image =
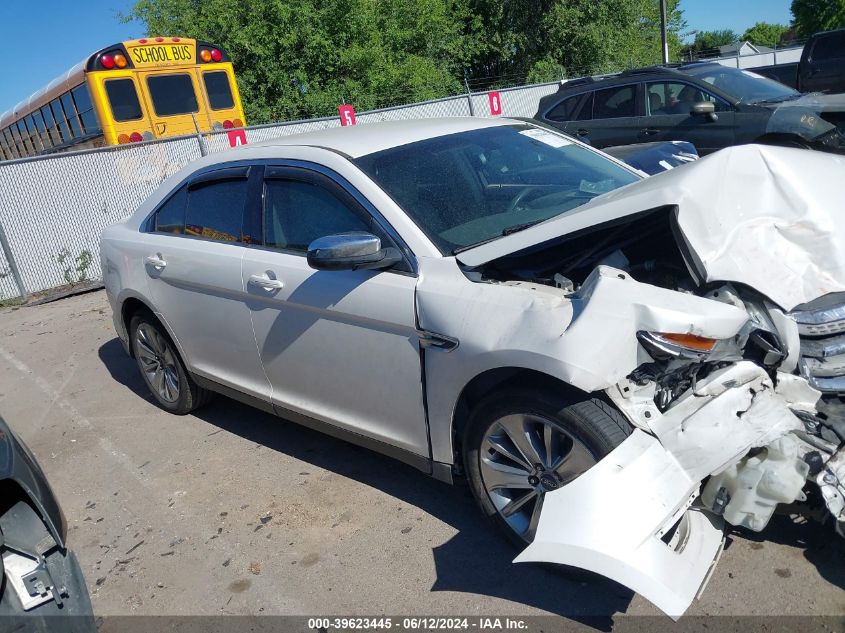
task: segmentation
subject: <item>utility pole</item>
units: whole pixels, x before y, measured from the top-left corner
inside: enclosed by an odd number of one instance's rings
[[[660,2],[661,37],[662,43],[662,60],[664,64],[669,64],[669,53],[667,35],[666,0],[659,0]]]

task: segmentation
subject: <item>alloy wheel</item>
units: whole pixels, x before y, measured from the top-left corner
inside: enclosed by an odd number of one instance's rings
[[[180,394],[180,384],[175,354],[167,340],[152,326],[147,323],[141,323],[138,327],[136,333],[136,352],[141,369],[148,383],[161,399],[168,403],[174,403],[178,401]]]
[[[534,414],[511,414],[494,421],[486,431],[481,445],[480,458],[481,476],[487,495],[501,517],[514,532],[527,543],[533,540],[542,509],[545,494],[564,486],[589,469],[597,460],[582,442],[550,420]]]

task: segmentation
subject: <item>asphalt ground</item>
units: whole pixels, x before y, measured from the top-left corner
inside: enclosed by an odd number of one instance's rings
[[[96,615],[367,615],[390,614],[503,616],[557,615],[557,623],[578,622],[607,629],[633,615],[660,615],[646,600],[611,582],[569,577],[553,567],[510,563],[515,553],[480,515],[466,487],[445,485],[395,461],[304,428],[220,396],[193,416],[173,417],[153,404],[133,360],[126,356],[114,332],[103,290],[37,306],[0,309],[0,413],[34,451],[60,500],[69,524],[69,543],[80,559]],[[798,516],[778,515],[762,535],[736,529],[729,534],[728,545],[705,591],[689,610],[688,615],[845,616],[845,543],[830,528]]]

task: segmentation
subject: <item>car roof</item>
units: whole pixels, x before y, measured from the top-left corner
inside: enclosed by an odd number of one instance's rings
[[[340,153],[351,158],[355,158],[415,142],[441,136],[484,128],[518,124],[525,125],[525,121],[503,118],[452,117],[447,118],[389,121],[342,127],[335,127],[317,131],[291,135],[255,144],[247,147],[301,146],[320,147]]]
[[[655,79],[678,78],[683,78],[694,82],[702,80],[684,71],[689,69],[712,66],[717,67],[721,66],[718,62],[710,61],[699,61],[679,64],[658,65],[640,68],[631,69],[612,74],[582,77],[563,82],[555,93],[542,97],[539,101],[536,117],[550,109],[560,101],[561,97],[589,92],[593,90]],[[731,96],[724,93],[713,86],[709,86],[707,90],[712,90],[722,97],[731,100]]]

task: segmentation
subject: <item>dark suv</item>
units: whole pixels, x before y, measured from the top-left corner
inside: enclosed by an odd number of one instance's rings
[[[630,70],[617,75],[577,79],[563,83],[556,93],[541,99],[535,118],[589,142],[597,148],[650,141],[687,141],[693,143],[702,155],[731,145],[758,142],[844,151],[845,108],[836,98],[823,95],[803,95],[779,83],[747,71],[711,63],[694,63],[675,67],[664,66]]]

